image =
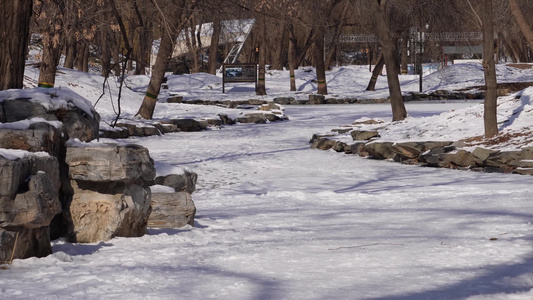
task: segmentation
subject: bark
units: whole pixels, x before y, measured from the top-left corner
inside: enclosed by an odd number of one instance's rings
[[[314,58],[318,85],[318,89],[317,93],[323,95],[327,95],[328,93],[327,89],[326,76],[325,71],[326,73],[326,66],[324,60],[324,28],[320,25],[316,30],[314,42],[315,47],[314,48]]]
[[[404,75],[408,74],[408,44],[409,34],[408,29],[404,29],[402,33],[401,48],[401,74]]]
[[[162,26],[161,31],[162,35],[161,42],[154,66],[144,99],[136,115],[146,119],[152,119],[161,85],[164,79],[166,69],[170,60],[171,60],[175,41],[179,33],[188,20],[188,17],[183,14],[190,13],[193,7],[185,7],[186,1],[180,1],[179,5],[175,4],[178,8],[170,14],[173,18],[166,21],[172,22],[167,26]]]
[[[48,0],[41,2],[43,15],[45,15],[46,19],[41,20],[43,29],[42,34],[43,38],[43,56],[39,68],[38,86],[48,88],[54,87],[57,68],[63,47],[64,34],[63,19],[65,10],[61,2],[53,2]]]
[[[484,116],[485,138],[491,138],[498,134],[497,119],[497,86],[496,71],[494,57],[494,31],[492,5],[492,0],[484,0],[483,11],[483,62],[486,90],[486,94],[484,104]]]
[[[256,91],[256,95],[266,95],[266,77],[265,79],[266,73],[266,51],[267,53],[266,44],[266,18],[264,15],[259,18],[261,18],[259,32],[259,42],[258,65],[258,79]]]
[[[383,55],[380,55],[378,61],[373,70],[371,78],[368,85],[366,89],[368,91],[375,91],[375,86],[377,82],[378,77],[382,72],[384,65],[384,59]]]
[[[290,82],[290,91],[296,91],[295,73],[296,53],[296,38],[294,34],[294,29],[293,24],[289,24],[289,37],[288,58],[289,62]]]
[[[217,60],[218,46],[220,38],[221,31],[222,29],[221,22],[219,14],[215,14],[213,24],[213,30],[211,40],[211,44],[209,48],[208,69],[209,73],[214,75],[216,74],[217,66]]]
[[[326,67],[328,67],[332,65],[333,58],[335,57],[337,52],[339,39],[341,34],[342,29],[345,23],[345,19],[347,14],[350,3],[350,1],[346,0],[344,0],[344,4],[341,15],[335,27],[335,30],[332,38],[331,45],[330,49],[327,55],[325,63]],[[336,59],[339,60],[338,56]]]
[[[305,58],[306,54],[306,53],[309,48],[313,43],[313,42],[315,31],[316,30],[312,29],[309,34],[303,47],[295,63],[295,66],[296,68],[300,66]]]
[[[392,40],[388,25],[386,20],[385,7],[386,1],[370,0],[369,2],[374,18],[377,33],[382,45],[382,51],[386,68],[389,91],[393,117],[393,121],[398,121],[406,118],[407,114],[403,100],[401,90],[398,74],[398,67],[395,55],[395,46]]]
[[[531,50],[532,48],[533,50],[533,31],[530,26],[519,7],[517,0],[509,0],[510,8],[515,20],[519,27]]]
[[[74,69],[74,64],[76,57],[76,45],[77,47],[76,35],[75,35],[78,24],[78,15],[74,12],[75,10],[74,1],[67,1],[67,8],[68,6],[67,12],[68,16],[66,37],[65,48],[65,55],[64,68]]]
[[[33,0],[6,0],[1,2],[3,15],[0,19],[0,75],[0,90],[11,89],[19,89],[23,88],[23,84],[25,61],[29,40],[29,31]]]

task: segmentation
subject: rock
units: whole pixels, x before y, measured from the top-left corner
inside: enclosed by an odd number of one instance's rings
[[[243,117],[239,117],[237,118],[237,122],[242,123],[249,123],[262,124],[266,124],[267,120],[266,116],[263,114],[247,114]]]
[[[37,123],[31,124],[27,130],[0,129],[0,148],[25,150],[31,152],[46,152],[51,155],[55,156],[59,156],[61,151],[64,147],[63,145],[66,140],[62,135],[62,131],[48,123]]]
[[[337,136],[337,134],[329,133],[325,134],[315,134],[314,133],[309,143],[313,143],[317,140],[321,138],[327,138],[335,136]]]
[[[58,116],[58,120],[64,124],[64,128],[66,131],[69,138],[76,138],[84,142],[88,142],[98,138],[99,136],[99,127],[100,117],[98,113],[94,110],[92,116],[87,113],[81,109],[77,107],[65,111],[61,110],[61,114],[55,114]]]
[[[490,154],[484,162],[484,166],[489,167],[493,167],[506,170],[511,170],[521,165],[521,161],[523,160],[524,152],[522,151],[501,151],[495,152]]]
[[[276,97],[278,98],[274,98],[273,101],[275,103],[283,105],[289,105],[294,104],[295,100],[295,98],[293,97]]]
[[[376,131],[363,131],[355,130],[351,132],[351,135],[354,141],[358,141],[369,140],[372,138],[377,137],[379,137],[379,133]]]
[[[35,117],[39,117],[43,118],[48,121],[56,121],[57,119],[53,114],[49,114],[45,108],[38,102],[34,102],[29,99],[13,99],[8,101],[0,101],[0,106],[2,107],[3,113],[0,117],[0,121],[3,123],[10,123],[23,120],[30,119]]]
[[[371,142],[366,144],[365,143],[364,150],[369,153],[372,158],[379,159],[390,159],[394,157],[394,152],[392,152],[390,148],[393,144],[392,142]]]
[[[183,174],[173,174],[165,176],[159,176],[155,178],[155,184],[167,186],[174,188],[175,192],[186,192],[191,194],[196,190],[197,174],[191,171],[185,170]]]
[[[52,250],[50,242],[49,228],[47,227],[36,228],[14,227],[10,227],[9,229],[0,227],[0,264],[10,263],[12,259],[24,259],[32,257],[44,257],[52,253]]]
[[[181,131],[188,132],[194,132],[203,130],[202,127],[199,122],[193,119],[174,119],[170,121],[172,122],[171,123],[177,126]]]
[[[365,149],[365,143],[363,142],[356,142],[356,143],[349,145],[351,154],[355,154],[358,155],[362,157],[366,157],[370,155]]]
[[[308,104],[315,105],[320,104],[324,104],[326,103],[324,95],[316,94],[310,94],[309,96],[309,100]]]
[[[455,153],[451,154],[447,154],[449,155],[450,162],[457,166],[465,168],[469,168],[475,166],[475,158],[473,154],[467,151],[463,150],[460,150]]]
[[[99,136],[101,138],[120,139],[125,139],[131,136],[130,135],[128,128],[113,128],[111,129],[100,129]]]
[[[148,227],[159,228],[179,228],[188,224],[194,227],[194,219],[196,211],[196,208],[190,194],[186,192],[179,192],[175,193],[152,193],[152,211],[148,220]]]
[[[65,201],[65,209],[63,213],[63,218],[67,227],[67,237],[70,241],[83,242],[91,242],[104,241],[116,236],[131,237],[141,236],[146,233],[147,220],[150,213],[150,191],[147,187],[155,179],[155,170],[153,162],[146,148],[136,145],[96,144],[81,145],[74,143],[70,143],[67,149],[66,162],[69,169],[70,187],[70,198]]]
[[[47,174],[43,172],[30,176],[28,183],[28,191],[16,195],[14,199],[5,196],[0,197],[0,224],[4,227],[14,227],[18,226],[28,228],[37,228],[49,226],[54,216],[61,212],[61,205],[58,198],[58,190],[54,187]]]
[[[155,176],[155,169],[153,161],[149,155],[148,149],[137,145],[129,145],[121,146],[114,144],[99,144],[93,145],[89,144],[80,146],[73,144],[67,144],[67,154],[65,160],[69,167],[69,178],[75,180],[94,181],[98,182],[115,181],[133,182],[141,179],[148,182],[153,180]]]
[[[226,114],[219,114],[219,116],[223,124],[228,125],[233,125],[237,122],[235,120],[231,118]]]
[[[426,142],[412,142],[396,143],[391,146],[390,150],[395,153],[399,155],[402,160],[413,159],[418,158],[422,153],[438,148],[443,148],[452,144],[452,142],[440,141],[430,141]]]
[[[62,211],[58,195],[60,187],[59,168],[57,159],[51,156],[33,155],[29,154],[24,157],[9,161],[0,155],[0,262],[7,262],[12,258],[42,257],[51,253],[49,226],[53,217]]]
[[[335,142],[336,141],[325,138],[318,138],[312,143],[311,148],[316,149],[323,150],[327,150],[332,149],[335,144]]]
[[[125,237],[138,237],[147,233],[147,224],[150,211],[150,190],[141,186],[142,185],[120,182],[85,182],[72,180],[73,198],[64,212],[65,219],[69,220],[67,238],[70,242],[87,243],[106,241],[116,236]]]
[[[333,132],[337,132],[335,133],[342,134],[347,133],[353,130],[353,128],[351,127],[347,127],[345,128],[337,128],[330,130]]]
[[[182,103],[183,101],[183,96],[172,96],[167,99],[167,103]]]
[[[340,141],[335,141],[335,142],[332,148],[334,150],[337,152],[345,152],[345,149],[350,147],[344,142]]]
[[[476,164],[479,166],[483,166],[485,162],[486,159],[492,154],[498,152],[498,151],[486,149],[478,147],[474,149],[474,150],[472,153],[476,161]]]

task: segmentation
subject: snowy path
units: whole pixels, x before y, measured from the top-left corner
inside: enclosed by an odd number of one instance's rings
[[[326,131],[364,116],[391,119],[388,105],[289,107],[286,112],[291,121],[261,125],[237,125],[203,132],[170,134],[161,137],[135,140],[148,148],[155,161],[189,168],[199,174],[198,188],[193,197],[197,207],[197,226],[173,230],[151,230],[151,235],[134,239],[118,238],[104,243],[89,245],[71,245],[58,240],[54,246],[55,254],[43,259],[16,260],[8,270],[0,270],[0,298],[23,299],[39,296],[44,299],[304,299],[498,299],[531,299],[533,295],[533,215],[532,208],[533,177],[516,175],[489,174],[409,166],[310,149],[308,143],[313,133]],[[407,108],[412,116],[429,115],[465,104],[411,104]]]

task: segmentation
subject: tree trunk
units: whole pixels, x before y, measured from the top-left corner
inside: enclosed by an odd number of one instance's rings
[[[290,82],[290,91],[296,91],[295,73],[296,51],[296,38],[294,34],[294,31],[293,24],[289,24],[289,37],[288,58],[289,62]]]
[[[302,49],[300,54],[297,59],[295,63],[295,66],[296,68],[300,66],[305,58],[306,54],[306,53],[309,48],[313,43],[313,39],[315,32],[314,27],[310,32],[306,40],[306,42]]]
[[[533,32],[528,22],[525,18],[521,11],[519,6],[517,0],[509,0],[510,8],[515,20],[519,27],[531,50],[532,48],[533,50]]]
[[[369,1],[374,17],[377,34],[382,44],[382,51],[384,58],[387,73],[387,77],[391,104],[393,117],[393,121],[398,121],[406,118],[407,114],[403,100],[398,75],[398,66],[395,57],[395,47],[390,35],[389,27],[386,20],[385,7],[386,1],[374,0]]]
[[[258,69],[258,79],[256,91],[256,95],[266,95],[266,65],[266,16],[261,16],[260,26],[259,30],[260,30],[259,38]]]
[[[379,57],[377,64],[376,64],[372,73],[372,75],[368,85],[366,89],[368,91],[375,91],[375,86],[377,82],[377,80],[379,76],[382,72],[384,65],[384,58],[382,54]]]
[[[217,66],[217,62],[218,46],[220,38],[220,36],[222,28],[219,14],[215,14],[214,20],[212,29],[213,28],[211,40],[211,44],[209,48],[208,68],[209,72],[209,73],[214,75],[216,74]]]
[[[329,52],[326,58],[325,65],[328,69],[332,64],[333,58],[336,54],[338,49],[338,44],[341,33],[341,31],[344,25],[345,21],[346,15],[349,9],[350,1],[346,0],[344,0],[344,6],[343,6],[341,15],[336,24],[334,33],[332,38],[331,45]],[[339,60],[338,56],[336,59]]]
[[[324,29],[321,25],[315,30],[314,49],[314,57],[318,87],[317,93],[323,95],[327,95],[328,93],[327,89],[326,76],[326,66],[324,60],[324,35],[325,37]]]
[[[407,29],[404,29],[402,33],[401,48],[401,74],[403,75],[407,75],[408,73],[408,45],[409,33]]]
[[[29,31],[33,0],[9,0],[7,1],[2,1],[2,7],[3,15],[0,19],[0,75],[0,90],[11,89],[19,89],[23,88],[23,83],[25,64],[25,60],[27,52],[29,40]]]
[[[483,62],[486,90],[486,94],[484,104],[484,116],[485,138],[491,138],[498,134],[497,121],[497,84],[496,71],[494,57],[494,31],[492,5],[492,0],[484,0],[483,11]]]
[[[46,17],[42,21],[43,51],[43,55],[39,70],[38,86],[41,87],[49,88],[54,87],[57,68],[63,47],[64,34],[63,25],[64,7],[61,7],[60,2],[53,2],[48,0],[48,1],[41,2],[41,9]]]

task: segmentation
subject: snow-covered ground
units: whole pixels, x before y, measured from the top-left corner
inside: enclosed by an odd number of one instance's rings
[[[302,106],[286,106],[289,121],[259,125],[241,124],[200,132],[176,133],[155,137],[130,139],[125,141],[147,146],[159,172],[175,168],[189,168],[199,174],[197,189],[193,196],[197,209],[196,226],[177,229],[151,229],[150,234],[140,238],[118,238],[96,244],[72,244],[59,240],[53,242],[53,254],[45,258],[18,260],[0,270],[0,298],[13,299],[377,299],[533,299],[533,216],[531,206],[533,177],[507,174],[491,174],[409,166],[308,148],[312,133],[327,131],[361,118],[382,119],[388,123],[382,137],[389,139],[461,139],[482,134],[479,122],[482,104],[449,101],[445,103],[407,103],[409,119],[392,124],[390,106],[386,104]],[[244,99],[257,98],[246,84],[236,86],[234,90],[222,95],[219,78],[204,74],[172,77],[169,81],[170,91],[192,99]],[[332,95],[377,98],[387,94],[385,78],[380,78],[376,93],[362,92],[370,75],[366,68],[342,67],[328,73],[329,90]],[[500,98],[502,129],[525,132],[532,125],[531,90],[526,90],[521,97]],[[460,65],[426,77],[427,90],[458,88],[482,84],[482,71],[478,65]],[[214,117],[218,113],[237,114],[241,111],[214,106],[157,103],[155,118]],[[63,69],[57,84],[75,91],[95,103],[100,93],[101,78]],[[273,71],[267,80],[268,94],[266,99],[287,94],[288,72]],[[532,76],[532,71],[499,66],[499,81],[525,81]],[[132,118],[143,96],[127,90],[122,101],[124,117]],[[300,92],[292,96],[305,97],[313,91],[313,72],[298,72]],[[105,96],[95,107],[107,121],[113,118],[113,107]],[[402,76],[404,91],[418,91],[417,78]],[[147,78],[135,77],[127,81],[132,90],[142,90]]]

